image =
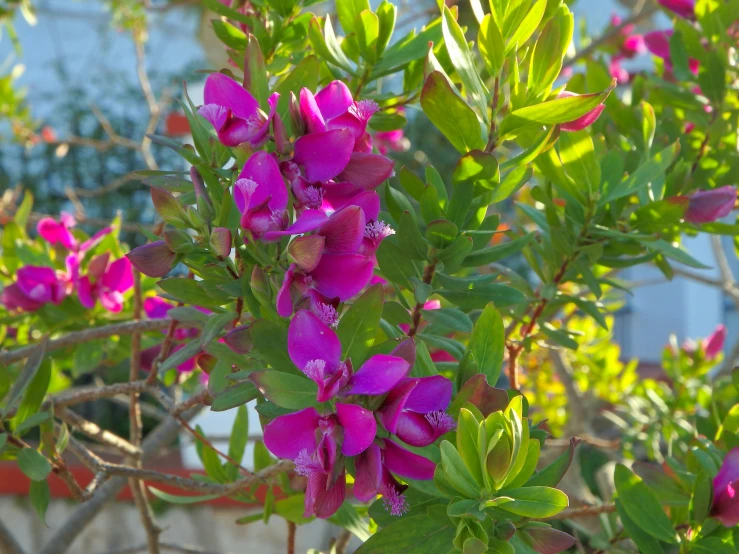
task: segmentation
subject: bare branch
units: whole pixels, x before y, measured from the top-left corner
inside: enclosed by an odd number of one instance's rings
[[[71,427],[79,431],[90,438],[97,441],[102,444],[114,447],[125,455],[132,456],[138,456],[142,453],[140,449],[124,439],[107,430],[101,429],[98,425],[83,418],[74,412],[64,407],[55,407],[54,413],[56,417],[68,424]]]
[[[199,548],[194,546],[186,545],[180,545],[162,542],[160,546],[163,551],[173,552],[183,554],[229,554]],[[146,550],[147,545],[144,544],[140,545],[107,551],[100,554],[135,554]]]
[[[567,509],[552,517],[546,520],[559,520],[574,519],[588,517],[593,517],[601,514],[614,512],[616,509],[615,504],[606,504],[598,506],[588,506],[581,508]]]
[[[131,334],[135,331],[152,331],[167,328],[173,320],[168,318],[132,321],[78,331],[69,333],[57,339],[50,340],[47,345],[47,352],[96,339],[119,335]],[[31,353],[37,349],[37,345],[33,344],[15,350],[0,352],[0,365],[6,365],[28,357]]]

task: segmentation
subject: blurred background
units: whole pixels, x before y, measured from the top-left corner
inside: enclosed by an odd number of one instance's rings
[[[0,15],[6,22],[0,41],[0,194],[6,202],[21,187],[34,192],[34,217],[68,211],[93,232],[120,212],[124,222],[125,239],[132,247],[147,242],[138,225],[153,225],[155,216],[147,186],[130,174],[138,169],[185,169],[179,155],[146,139],[147,134],[165,135],[182,142],[188,142],[188,123],[179,107],[185,81],[194,104],[201,104],[204,70],[220,69],[228,63],[221,43],[215,38],[210,21],[216,15],[204,11],[199,0],[37,0],[32,3],[0,0]],[[640,375],[652,375],[659,370],[661,354],[671,332],[679,339],[707,336],[719,322],[728,326],[725,367],[732,367],[739,356],[739,315],[735,303],[721,291],[719,269],[703,271],[701,280],[679,276],[668,283],[657,269],[642,267],[625,270],[620,277],[635,284],[634,295],[625,296],[620,309],[613,314],[612,332],[622,360],[638,359]],[[282,552],[284,548],[284,520],[238,526],[232,524],[244,510],[226,502],[186,508],[167,507],[162,520],[169,536],[220,552]],[[77,542],[75,552],[111,552],[144,538],[135,509],[125,503],[108,507]],[[406,133],[412,153],[390,152],[400,163],[418,172],[430,162],[445,176],[450,176],[457,157],[438,132],[432,132],[430,123],[409,109]],[[580,48],[610,24],[614,14],[624,15],[642,0],[582,0],[570,3],[577,18],[575,43]],[[10,518],[31,552],[48,532],[25,501],[11,495],[26,493],[13,489],[13,476],[0,473],[0,517]],[[730,236],[726,243],[712,243],[708,236],[687,239],[686,247],[694,257],[713,268],[724,262],[736,275],[739,265]],[[437,11],[435,0],[399,0],[398,36],[421,26]],[[316,521],[298,532],[298,552],[311,546],[325,548],[337,529]],[[227,436],[233,418],[228,414],[211,414],[199,422],[210,436]],[[165,462],[186,470],[199,464],[191,445],[184,442],[181,451]],[[46,518],[50,528],[61,522],[69,507],[63,499],[54,502]],[[649,55],[629,60],[624,66],[631,74],[651,67]],[[638,30],[647,31],[668,24],[660,13],[640,23]],[[319,14],[334,8],[330,2],[310,7]],[[460,20],[472,17],[464,0],[460,4]]]

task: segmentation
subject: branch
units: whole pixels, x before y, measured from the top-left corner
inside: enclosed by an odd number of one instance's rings
[[[630,25],[634,25],[651,16],[659,9],[657,5],[651,5],[638,10],[628,18],[624,20],[618,25],[611,28],[605,33],[598,38],[594,40],[586,47],[579,51],[571,58],[564,61],[562,68],[564,69],[573,65],[583,58],[587,58],[602,45],[610,41],[620,34],[623,29]]]
[[[132,456],[139,456],[141,452],[140,448],[109,431],[100,428],[98,425],[83,418],[74,412],[62,406],[55,406],[54,415],[71,427],[79,431],[88,437],[101,443],[115,448],[125,455]]]
[[[168,327],[173,320],[169,318],[155,319],[120,323],[73,332],[48,342],[46,352],[97,339],[118,335],[130,334],[136,331],[147,331],[160,330]],[[0,352],[0,365],[6,365],[28,357],[38,346],[33,344],[15,350]]]
[[[160,546],[163,551],[174,552],[182,554],[229,554],[227,553],[219,553],[214,551],[202,549],[198,547],[187,545],[180,545],[169,543],[161,543]],[[101,554],[134,554],[146,550],[147,546],[146,544],[132,547],[128,547],[107,551]]]
[[[561,520],[591,517],[606,513],[613,513],[616,509],[615,504],[605,504],[598,506],[588,506],[581,508],[567,509],[552,517],[546,520]]]

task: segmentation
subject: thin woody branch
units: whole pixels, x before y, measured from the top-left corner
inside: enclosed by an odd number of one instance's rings
[[[79,431],[88,437],[102,444],[110,446],[115,448],[125,455],[133,456],[137,456],[141,454],[140,448],[135,446],[129,442],[109,431],[100,428],[98,425],[83,418],[74,412],[64,407],[55,407],[54,415],[66,423],[71,427]]]

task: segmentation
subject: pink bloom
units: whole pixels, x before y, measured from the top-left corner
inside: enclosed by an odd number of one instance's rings
[[[40,236],[52,245],[56,244],[60,244],[69,250],[75,250],[78,244],[71,231],[76,224],[74,217],[66,212],[62,212],[58,222],[54,219],[50,217],[42,218],[37,225],[37,230]]]
[[[133,287],[133,274],[130,261],[126,257],[110,262],[110,254],[106,253],[92,259],[88,267],[88,274],[78,279],[78,294],[81,304],[88,309],[94,308],[98,300],[106,310],[116,313],[122,310],[123,304],[123,293]]]
[[[672,66],[669,43],[673,32],[670,28],[670,30],[653,31],[644,35],[644,42],[647,49],[655,56],[661,58],[664,62],[666,69],[672,71]],[[691,57],[688,62],[689,70],[693,73],[697,75],[699,68],[699,61]]]
[[[582,116],[571,121],[560,124],[560,129],[563,131],[577,131],[582,130],[594,123],[599,117],[605,107],[604,104],[600,104]],[[577,94],[569,91],[564,91],[559,94],[558,98],[563,98],[577,96]]]
[[[357,394],[375,396],[387,393],[410,371],[410,364],[405,360],[397,356],[382,354],[372,355],[355,373],[350,360],[341,361],[341,344],[335,332],[311,311],[299,310],[290,324],[288,334],[288,353],[295,366],[318,385],[317,401],[325,402],[335,397]]]
[[[34,266],[24,266],[17,271],[15,284],[10,285],[4,289],[0,299],[8,310],[33,311],[50,302],[58,305],[68,293],[70,281],[68,275],[48,267]]]
[[[289,200],[288,191],[276,161],[271,155],[264,151],[260,151],[253,154],[245,164],[234,185],[233,195],[235,203],[242,214],[241,221],[242,227],[252,232],[255,238],[260,238],[269,231],[278,231],[284,229],[288,222],[288,214],[286,210]]]
[[[659,4],[667,9],[672,11],[681,17],[688,19],[694,18],[695,0],[657,0]]]
[[[705,339],[702,344],[706,359],[709,360],[716,358],[723,348],[727,333],[725,325],[719,324],[711,335]]]
[[[374,143],[381,154],[385,155],[389,151],[402,152],[408,150],[409,146],[408,139],[405,138],[403,129],[396,129],[398,130],[380,132],[374,133]]]
[[[204,90],[204,105],[198,110],[199,114],[212,124],[221,142],[226,146],[232,147],[247,143],[256,148],[265,143],[268,137],[270,124],[275,112],[279,96],[276,92],[269,99],[270,113],[266,114],[261,110],[255,98],[238,83],[232,79],[220,73],[212,73],[207,78]]]
[[[407,444],[418,447],[427,446],[455,427],[454,420],[445,412],[451,400],[452,392],[452,384],[450,380],[441,376],[405,379],[392,389],[377,412],[380,421],[388,432],[395,435]]]
[[[694,193],[689,197],[688,207],[684,217],[685,221],[695,224],[700,224],[713,222],[726,216],[732,212],[737,198],[737,191],[736,186],[725,186],[710,190],[701,190]]]
[[[713,486],[714,492],[711,516],[717,519],[726,527],[733,527],[739,524],[739,448],[734,448],[726,455],[720,470],[713,480]]]
[[[610,61],[609,66],[609,71],[612,77],[616,79],[620,83],[628,83],[630,76],[627,70],[621,66],[621,60],[624,59],[620,56],[613,56]]]
[[[308,478],[305,500],[305,517],[315,516],[321,518],[330,517],[343,503],[346,492],[345,470],[335,471],[338,452],[345,456],[355,456],[365,451],[373,441],[376,433],[376,424],[372,412],[356,405],[336,403],[336,414],[322,416],[313,408],[307,408],[298,412],[278,417],[264,427],[264,443],[271,453],[278,457],[295,461],[296,472]]]

